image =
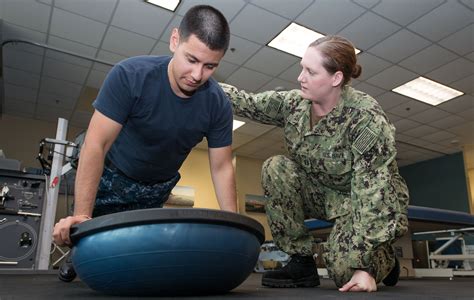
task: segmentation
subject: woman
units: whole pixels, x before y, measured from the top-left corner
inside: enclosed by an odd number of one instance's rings
[[[407,231],[407,209],[409,197],[406,184],[399,174],[396,162],[395,130],[380,106],[371,96],[347,86],[351,79],[360,76],[362,68],[358,65],[353,45],[347,39],[337,36],[326,36],[310,44],[301,61],[302,71],[298,78],[302,89],[285,92],[270,91],[257,94],[246,93],[226,84],[221,85],[233,103],[234,113],[261,122],[283,127],[289,156],[274,156],[265,161],[262,171],[262,184],[268,201],[266,209],[273,237],[277,245],[291,256],[290,262],[282,269],[265,273],[261,284],[272,287],[319,286],[319,280],[312,255],[313,239],[304,225],[305,218],[316,218],[334,222],[334,227],[327,241],[323,245],[323,257],[329,273],[341,291],[376,291],[378,283],[382,281],[387,285],[394,285],[398,282],[399,266],[391,244]]]

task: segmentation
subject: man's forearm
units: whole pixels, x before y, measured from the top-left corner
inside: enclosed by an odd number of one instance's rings
[[[233,167],[231,163],[230,165],[224,166],[219,170],[212,173],[212,177],[214,184],[216,194],[219,205],[222,210],[237,212],[236,190],[235,183],[235,177]]]
[[[81,151],[78,168],[76,176],[75,187],[74,215],[85,215],[91,217],[93,210],[98,187],[103,170],[105,153],[103,150],[85,146]]]

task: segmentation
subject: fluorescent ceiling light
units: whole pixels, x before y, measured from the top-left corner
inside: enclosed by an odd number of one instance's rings
[[[324,35],[315,31],[309,29],[295,23],[292,23],[287,27],[276,37],[267,45],[272,47],[299,57],[303,57],[306,50],[310,43],[311,43],[319,38],[324,37]],[[362,52],[356,48],[355,50],[356,54]]]
[[[423,77],[419,77],[402,85],[391,90],[398,93],[435,106],[454,98],[459,96],[463,94],[462,92],[456,90]]]
[[[234,119],[233,122],[233,131],[234,131],[238,128],[245,124],[245,122],[237,120]]]
[[[180,0],[146,0],[144,1],[154,5],[159,6],[166,9],[171,11],[175,11],[176,8],[180,2]]]

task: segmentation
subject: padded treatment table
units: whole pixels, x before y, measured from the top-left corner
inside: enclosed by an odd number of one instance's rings
[[[408,216],[410,229],[412,233],[419,232],[452,229],[457,229],[474,226],[474,216],[464,212],[455,211],[410,205],[408,209]],[[311,231],[316,230],[321,231],[321,233],[328,233],[333,224],[330,222],[314,219],[305,220],[306,227]]]

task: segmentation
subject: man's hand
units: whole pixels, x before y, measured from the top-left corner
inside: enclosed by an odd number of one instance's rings
[[[71,246],[72,244],[70,238],[70,234],[69,236],[71,226],[75,224],[81,223],[87,220],[92,219],[86,215],[80,215],[78,216],[70,216],[61,219],[55,224],[53,232],[53,240],[56,245],[61,246]]]
[[[362,270],[356,270],[353,275],[350,281],[346,283],[343,287],[338,290],[344,292],[373,292],[377,291],[377,286],[374,278],[368,273]]]

